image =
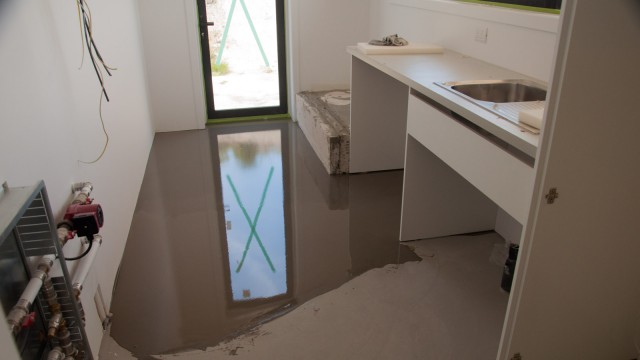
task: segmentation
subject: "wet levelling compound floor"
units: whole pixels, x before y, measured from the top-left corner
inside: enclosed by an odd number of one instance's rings
[[[297,126],[290,122],[273,123],[215,126],[206,130],[157,134],[151,152],[118,278],[111,309],[114,314],[111,335],[120,345],[138,357],[211,347],[289,312],[309,300],[338,287],[368,270],[421,259],[398,241],[403,171],[396,171],[351,175],[329,176]]]

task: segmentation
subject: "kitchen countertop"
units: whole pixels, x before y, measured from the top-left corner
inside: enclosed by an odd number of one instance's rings
[[[510,145],[535,159],[539,139],[539,135],[527,132],[511,122],[492,113],[433,83],[435,82],[505,79],[525,79],[546,85],[545,83],[525,75],[467,56],[446,49],[440,54],[392,55],[366,55],[359,51],[356,46],[346,48],[348,53],[403,83],[443,106],[456,113]]]

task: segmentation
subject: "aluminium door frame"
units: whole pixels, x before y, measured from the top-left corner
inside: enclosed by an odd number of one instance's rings
[[[206,4],[206,0],[197,0],[201,48],[202,61],[207,112],[207,118],[213,120],[246,117],[274,115],[284,115],[288,113],[287,72],[286,52],[285,15],[285,0],[275,0],[276,10],[277,44],[278,70],[279,94],[279,106],[245,108],[239,109],[216,110],[213,96],[214,92],[212,81],[211,66],[208,31],[209,26],[216,26],[211,22],[207,22]]]

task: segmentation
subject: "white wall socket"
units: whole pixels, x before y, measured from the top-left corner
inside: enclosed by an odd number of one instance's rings
[[[487,43],[488,33],[488,27],[478,27],[476,28],[475,37],[475,41],[478,42],[483,43]]]

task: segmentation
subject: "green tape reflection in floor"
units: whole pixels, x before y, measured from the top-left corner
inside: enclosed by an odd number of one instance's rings
[[[265,201],[267,191],[269,187],[275,167],[271,166],[267,181],[264,188],[257,212],[252,222],[240,198],[237,190],[230,176],[226,176],[236,199],[243,213],[245,218],[251,229],[250,235],[246,243],[242,258],[236,270],[237,274],[241,269],[245,260],[247,253],[253,238],[255,237],[265,257],[272,271],[275,272],[276,270],[256,230],[257,223]]]

